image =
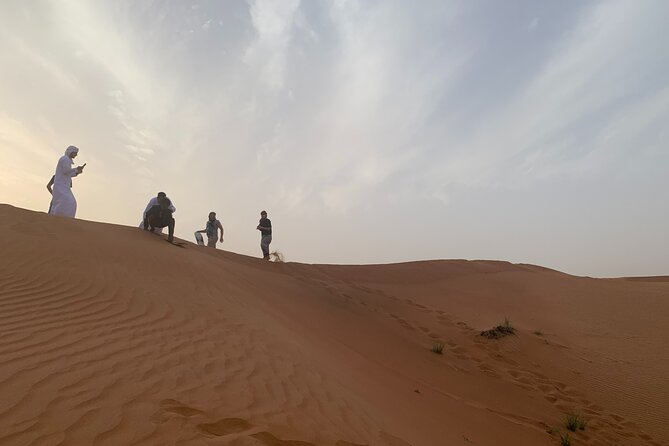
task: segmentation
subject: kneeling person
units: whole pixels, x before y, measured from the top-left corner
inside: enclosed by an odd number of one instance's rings
[[[224,231],[223,227],[219,220],[216,219],[216,212],[210,212],[208,218],[205,229],[196,232],[202,233],[206,233],[208,238],[207,246],[209,247],[216,248],[216,244],[218,240],[218,231],[220,228],[220,240],[221,244],[224,240],[223,237]]]
[[[157,204],[153,206],[146,212],[144,220],[144,230],[148,230],[153,231],[157,228],[161,228],[168,227],[169,234],[168,237],[168,241],[173,242],[174,235],[175,221],[172,215],[173,213],[170,208],[171,202],[168,198],[162,197]]]

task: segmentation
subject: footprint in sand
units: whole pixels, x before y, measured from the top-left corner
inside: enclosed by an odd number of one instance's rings
[[[411,330],[415,330],[415,328],[409,323],[404,319],[400,318],[400,317],[393,314],[389,315],[398,322],[401,327]]]
[[[317,446],[312,443],[302,441],[294,440],[283,440],[276,437],[272,434],[268,432],[260,432],[250,436],[260,441],[265,445],[270,446]]]
[[[167,399],[160,402],[162,410],[180,415],[188,417],[204,413],[197,409],[188,406],[176,400],[171,399]]]
[[[491,377],[496,378],[501,378],[501,375],[498,374],[492,366],[491,368],[488,364],[482,363],[481,362],[478,366],[479,370],[485,374]]]
[[[411,446],[410,444],[403,440],[399,438],[387,433],[383,431],[379,433],[379,437],[382,441],[384,445],[391,446]]]
[[[203,412],[197,409],[188,406],[176,400],[170,399],[161,400],[160,406],[161,408],[152,416],[151,420],[157,423],[166,421],[173,415],[181,416],[186,418],[203,414]]]
[[[232,434],[237,434],[247,432],[254,428],[254,426],[244,419],[236,418],[226,418],[215,422],[198,424],[197,427],[202,433],[220,437]]]
[[[206,423],[198,424],[197,427],[200,432],[207,436],[224,437],[238,434],[254,438],[264,445],[269,446],[317,446],[312,443],[298,440],[285,440],[278,438],[270,432],[262,431],[258,427],[253,425],[246,420],[239,418],[225,418],[212,423]],[[336,446],[368,446],[366,445],[360,445],[343,441],[339,441]]]

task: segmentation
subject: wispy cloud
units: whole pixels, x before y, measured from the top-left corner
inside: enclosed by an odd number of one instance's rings
[[[281,88],[284,83],[284,77],[286,62],[286,53],[291,37],[296,15],[300,4],[299,0],[284,1],[280,0],[252,0],[250,4],[250,13],[253,25],[256,32],[256,37],[245,53],[244,60],[251,66],[260,72],[260,78],[269,88]]]
[[[607,137],[614,122],[621,124],[618,116],[634,113],[636,121],[652,122],[658,115],[669,115],[669,109],[662,95],[647,99],[638,93],[653,71],[660,68],[652,53],[656,37],[655,26],[661,26],[658,20],[649,20],[653,10],[629,2],[607,2],[593,7],[570,32],[563,36],[555,53],[541,71],[497,113],[475,126],[475,132],[450,144],[456,147],[436,164],[432,163],[425,178],[440,191],[452,183],[479,187],[524,184],[553,175],[565,174],[590,175],[602,169],[602,165],[626,153],[632,153],[639,148]]]

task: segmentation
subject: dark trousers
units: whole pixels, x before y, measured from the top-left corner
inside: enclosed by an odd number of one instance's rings
[[[150,229],[152,231],[156,228],[161,228],[168,227],[169,240],[173,239],[174,232],[175,226],[175,219],[171,217],[167,217],[161,218],[154,215],[150,215],[145,219],[144,224],[144,229],[146,230]]]
[[[262,249],[264,259],[269,259],[270,252],[269,250],[269,246],[272,240],[272,235],[270,234],[268,235],[263,235],[261,239],[261,251]]]

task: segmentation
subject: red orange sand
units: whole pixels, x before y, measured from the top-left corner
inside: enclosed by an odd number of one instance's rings
[[[0,445],[218,445],[323,446],[544,445],[557,444],[567,412],[578,411],[588,422],[585,430],[571,433],[572,445],[669,445],[668,410],[669,332],[669,281],[664,278],[634,279],[596,279],[576,277],[535,266],[501,262],[450,260],[367,266],[280,264],[190,245],[181,250],[135,228],[65,219],[0,204]],[[478,333],[503,321],[507,316],[518,330],[517,335],[497,340],[482,339]],[[442,356],[429,351],[436,341],[445,344]]]

